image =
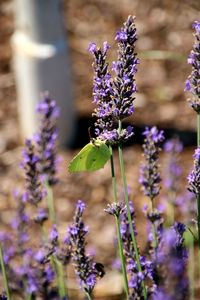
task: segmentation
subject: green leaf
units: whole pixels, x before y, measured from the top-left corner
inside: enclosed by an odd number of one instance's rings
[[[82,148],[80,152],[74,157],[70,163],[68,168],[69,172],[93,171],[103,168],[106,163],[110,158],[110,152],[108,146],[103,142],[99,140],[95,140],[94,142],[91,142]]]

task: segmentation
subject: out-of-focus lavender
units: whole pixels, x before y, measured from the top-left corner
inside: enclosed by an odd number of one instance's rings
[[[118,60],[113,63],[112,69],[115,73],[115,77],[113,79],[108,69],[108,64],[106,61],[107,51],[109,47],[105,41],[103,49],[99,48],[93,43],[90,44],[89,51],[94,55],[94,63],[93,65],[95,74],[93,91],[94,101],[97,106],[93,113],[97,118],[95,125],[95,132],[97,137],[109,144],[117,143],[128,140],[132,135],[133,128],[130,126],[120,131],[116,128],[118,127],[117,121],[121,120],[131,115],[134,111],[133,102],[135,98],[134,95],[136,91],[135,76],[137,69],[138,60],[135,51],[135,43],[137,39],[134,17],[129,16],[121,30],[117,32],[116,37],[119,49],[118,52]]]
[[[159,244],[162,237],[164,220],[163,216],[163,212],[162,209],[158,208],[154,208],[154,209],[150,211],[148,210],[148,206],[146,206],[145,205],[144,212],[149,223],[147,223],[147,234],[148,232],[147,241],[148,251],[150,255],[152,261],[154,261],[157,250],[156,248],[156,252],[154,251],[155,247],[157,248]],[[153,230],[152,226],[149,226],[149,224],[156,226],[155,227],[156,232],[153,232]],[[155,238],[154,234],[156,233],[156,246],[155,243]]]
[[[23,160],[21,164],[25,172],[25,188],[26,190],[24,194],[24,200],[36,206],[42,199],[44,195],[44,193],[42,190],[40,175],[38,167],[38,163],[39,159],[37,155],[35,153],[35,148],[33,142],[30,140],[26,140],[25,147],[22,154],[23,154]]]
[[[197,196],[200,195],[200,146],[195,150],[194,157],[194,164],[193,169],[189,175],[188,174],[188,178],[189,188],[188,186],[189,191],[193,193]]]
[[[158,157],[160,150],[160,145],[162,141],[163,143],[164,138],[163,131],[159,131],[156,127],[152,127],[150,130],[147,126],[143,134],[145,137],[143,146],[144,152],[145,163],[142,164],[141,169],[141,174],[139,180],[139,181],[142,185],[142,188],[144,192],[144,194],[150,198],[153,203],[154,198],[159,194],[160,187],[159,182],[160,184],[161,179],[158,167]]]
[[[78,277],[81,286],[87,294],[91,295],[93,289],[97,281],[99,273],[96,267],[96,264],[90,256],[86,254],[86,244],[85,237],[88,232],[88,228],[85,227],[82,217],[83,213],[85,209],[85,203],[80,200],[77,203],[74,218],[74,223],[68,228],[69,237],[72,247],[72,258],[75,268],[76,273]]]
[[[142,282],[147,282],[149,283],[147,292],[149,296],[153,291],[154,287],[153,280],[153,266],[151,262],[143,256],[140,256],[140,260],[142,269],[142,272],[139,271],[137,266],[133,244],[131,236],[130,231],[126,208],[125,207],[121,214],[120,219],[120,224],[121,222],[120,228],[126,260],[127,267],[127,271],[129,275],[129,289],[130,295],[129,300],[142,299],[143,295],[142,288]],[[135,214],[132,202],[130,202],[131,218],[132,216],[133,228],[136,235],[137,233],[134,220],[135,218]]]
[[[168,192],[168,198],[167,200],[173,205],[177,205],[176,200],[177,195],[180,191],[180,178],[182,174],[182,169],[180,163],[180,158],[179,156],[183,149],[183,145],[182,144],[178,139],[179,138],[173,138],[175,139],[168,140],[164,145],[164,150],[167,154],[168,158],[166,167],[164,171],[164,178],[163,182]]]
[[[44,176],[50,186],[57,182],[56,174],[57,170],[57,165],[59,160],[57,154],[57,146],[58,132],[56,124],[59,116],[59,109],[57,106],[55,101],[50,98],[46,93],[42,101],[38,103],[37,107],[37,111],[40,116],[40,124],[39,133],[35,135],[34,139],[37,145],[38,160],[40,173]]]
[[[53,285],[53,283],[55,278],[55,274],[48,260],[45,259],[45,254],[40,250],[41,251],[36,250],[36,251],[30,248],[26,253],[24,261],[24,265],[23,270],[24,275],[26,284],[26,293],[27,293],[33,297],[37,297],[35,296],[40,295],[45,299],[51,299],[50,297],[54,290]]]
[[[17,250],[21,256],[24,252],[25,251],[25,247],[24,247],[26,243],[29,239],[28,231],[29,223],[29,218],[26,212],[26,203],[23,196],[19,191],[15,191],[14,194],[14,198],[17,203],[17,208],[16,215],[12,222],[12,226],[16,233],[17,243]]]
[[[190,53],[189,57],[188,58],[188,63],[192,65],[192,70],[191,74],[186,81],[185,87],[185,91],[189,91],[191,94],[192,92],[193,98],[188,100],[192,108],[199,114],[200,114],[200,23],[199,21],[195,21],[193,25],[193,27],[195,30],[195,35],[194,33],[195,39],[195,43],[194,41],[193,49]]]
[[[175,223],[173,227],[165,230],[162,235],[162,239],[158,247],[157,255],[156,260],[157,267],[159,271],[158,276],[158,288],[153,296],[153,300],[170,299],[184,300],[188,299],[189,293],[189,285],[187,275],[187,264],[188,254],[186,249],[184,245],[184,240],[183,235],[185,231],[185,225],[179,223]]]

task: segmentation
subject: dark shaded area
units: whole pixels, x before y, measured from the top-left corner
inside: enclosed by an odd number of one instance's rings
[[[90,136],[94,138],[93,131],[94,118],[79,117],[77,121],[77,126],[76,135],[74,141],[71,146],[71,149],[78,149],[82,147],[89,142],[90,138]],[[165,127],[167,128],[158,128],[164,130],[166,139],[169,139],[173,137],[178,137],[185,147],[191,146],[195,146],[196,144],[196,133],[195,131],[187,130],[178,130],[180,129]],[[146,125],[134,125],[134,134],[132,138],[125,144],[125,146],[140,145],[143,143],[143,136],[142,134],[145,129]],[[126,122],[125,121],[124,126],[133,125],[127,122]]]

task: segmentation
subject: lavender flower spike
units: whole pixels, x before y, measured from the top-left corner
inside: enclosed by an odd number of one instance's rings
[[[127,213],[127,209],[125,207],[120,216],[120,221],[121,225],[120,228],[125,256],[126,257],[127,271],[129,275],[129,300],[142,299],[142,281],[148,282],[147,293],[149,297],[152,292],[153,286],[153,267],[152,263],[142,256],[139,257],[141,265],[142,270],[139,271],[136,261],[136,256],[131,236]],[[131,212],[132,224],[134,231],[135,235],[137,235],[135,224],[135,214],[132,202],[130,202],[130,208]]]
[[[139,181],[142,184],[144,193],[147,196],[153,201],[153,200],[159,193],[160,188],[159,184],[161,180],[160,175],[158,171],[158,155],[160,150],[159,145],[160,147],[160,144],[164,139],[163,131],[159,131],[155,126],[150,129],[147,127],[143,134],[145,138],[143,146],[144,151],[145,163],[142,164],[141,169],[141,173]]]
[[[187,266],[187,262],[188,254],[186,249],[184,245],[184,240],[183,235],[185,231],[185,225],[179,223],[175,223],[174,226],[169,229],[167,229],[163,232],[161,241],[158,248],[156,263],[157,263],[159,279],[158,282],[158,288],[153,296],[153,300],[168,299],[170,300],[175,299],[180,300],[184,300],[188,299],[188,295],[189,289],[188,290]]]
[[[41,184],[39,176],[38,165],[39,158],[35,154],[35,148],[32,141],[27,139],[25,144],[25,148],[22,153],[23,157],[23,162],[22,160],[21,166],[25,171],[26,187],[26,191],[24,195],[24,200],[26,200],[32,204],[37,205],[42,199],[44,195],[41,188]]]
[[[193,27],[195,30],[195,35],[194,33],[195,38],[195,42],[192,50],[188,58],[188,63],[192,65],[192,72],[191,74],[186,81],[185,87],[185,91],[188,91],[193,94],[193,98],[189,100],[191,106],[199,115],[200,113],[200,23],[199,21],[195,21],[193,25]]]
[[[133,114],[134,110],[133,102],[135,99],[135,95],[137,88],[135,82],[135,75],[137,71],[137,65],[139,61],[135,52],[135,44],[137,40],[137,36],[135,24],[135,17],[129,16],[127,20],[121,30],[117,32],[116,37],[118,44],[119,49],[118,52],[118,60],[113,63],[113,69],[116,75],[113,81],[113,93],[112,98],[114,102],[115,108],[114,113],[117,119],[121,120]]]
[[[98,138],[104,141],[112,143],[116,140],[118,136],[113,117],[113,101],[111,97],[112,90],[111,85],[111,76],[108,69],[108,64],[106,60],[107,58],[107,51],[109,47],[106,41],[102,48],[96,46],[96,44],[92,43],[89,46],[89,51],[94,57],[93,70],[94,68],[93,91],[93,101],[96,105],[96,107],[93,114],[96,118],[95,127],[95,133]]]
[[[200,146],[195,150],[194,159],[194,167],[190,174],[189,173],[188,178],[189,188],[188,186],[189,191],[193,193],[197,196],[199,196],[200,194]]]
[[[56,175],[58,158],[57,155],[56,150],[58,135],[56,124],[57,120],[59,116],[59,109],[57,106],[55,101],[50,99],[49,95],[44,93],[44,98],[37,106],[37,111],[40,116],[40,128],[39,132],[35,137],[35,141],[36,141],[39,158],[40,173],[44,175],[46,180],[48,181],[49,185],[54,185],[57,181]]]
[[[117,122],[131,115],[134,111],[133,101],[135,100],[134,95],[137,90],[134,77],[137,70],[137,65],[139,62],[135,50],[135,43],[137,39],[135,26],[133,17],[129,16],[123,27],[116,35],[116,39],[118,42],[119,51],[118,52],[118,60],[112,64],[116,75],[114,79],[112,79],[108,69],[108,64],[106,61],[107,51],[109,47],[106,41],[104,44],[103,49],[99,48],[93,43],[90,43],[89,50],[93,55],[95,60],[93,65],[95,74],[94,79],[94,86],[93,91],[94,101],[97,106],[93,113],[97,118],[95,125],[95,131],[97,138],[104,141],[108,144],[116,144],[127,141],[133,134],[133,128],[130,126],[119,131],[117,128]]]
[[[93,289],[97,281],[98,274],[98,270],[96,268],[97,263],[94,263],[91,257],[85,253],[86,242],[85,241],[85,237],[89,230],[86,228],[82,219],[82,216],[85,209],[85,203],[80,200],[77,203],[74,219],[74,222],[72,226],[70,226],[68,230],[72,247],[72,258],[75,267],[76,273],[79,278],[81,286],[84,289],[85,293],[91,295]]]

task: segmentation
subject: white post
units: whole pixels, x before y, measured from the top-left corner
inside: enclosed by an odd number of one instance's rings
[[[41,99],[41,92],[49,91],[51,98],[55,99],[58,105],[61,109],[61,115],[58,124],[60,136],[60,143],[62,146],[71,144],[75,130],[75,116],[72,95],[68,49],[66,41],[66,35],[63,29],[60,10],[61,0],[15,0],[16,27],[12,39],[13,57],[13,61],[16,80],[18,99],[19,119],[23,137],[30,137],[37,129],[37,118],[35,112],[35,108],[37,101]]]

